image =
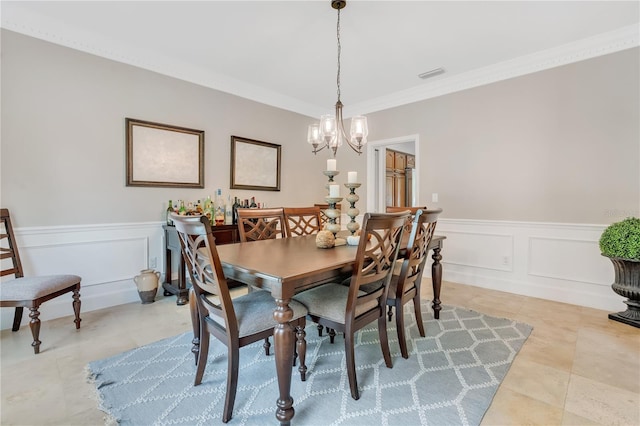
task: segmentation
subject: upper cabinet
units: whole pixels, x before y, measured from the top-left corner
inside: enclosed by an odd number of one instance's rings
[[[415,167],[415,155],[386,149],[386,192],[385,197],[387,206],[408,206],[407,201],[411,201],[411,178],[412,180],[411,172],[405,169],[411,169]]]

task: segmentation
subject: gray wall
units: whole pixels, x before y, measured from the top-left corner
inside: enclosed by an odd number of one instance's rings
[[[446,218],[454,218],[607,224],[631,215],[640,216],[639,48],[620,52],[368,115],[371,131],[378,140],[411,134],[420,134],[421,191],[419,199],[430,205],[431,193],[437,192]]]
[[[327,152],[314,156],[304,141],[311,118],[7,31],[2,29],[2,90],[1,203],[17,216],[16,227],[151,221],[161,220],[168,198],[193,200],[212,194],[219,187],[229,193],[230,134],[281,144],[283,148],[282,192],[232,191],[243,199],[253,195],[269,205],[302,205],[323,201]],[[609,223],[629,215],[640,215],[639,49],[634,49],[368,115],[371,141],[415,134],[420,134],[421,200],[430,204],[431,192],[438,192],[444,218],[585,223]],[[125,117],[129,117],[205,130],[205,189],[136,188],[125,186]],[[339,183],[346,179],[346,171],[353,170],[366,177],[366,160],[343,147],[338,154]],[[366,206],[366,190],[361,188],[359,207]]]
[[[108,60],[2,29],[2,131],[1,196],[2,206],[11,209],[17,226],[41,226],[155,221],[162,220],[168,199],[196,200],[213,194],[217,187],[229,194],[230,178],[230,135],[236,135],[282,145],[282,191],[235,191],[231,193],[245,199],[252,196],[270,206],[301,206],[324,201],[326,157],[312,155],[306,140],[306,131],[310,118],[120,63]],[[205,130],[205,189],[146,188],[125,186],[125,117]]]

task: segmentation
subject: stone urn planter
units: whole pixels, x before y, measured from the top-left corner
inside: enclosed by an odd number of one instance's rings
[[[600,246],[603,256],[608,257],[614,265],[615,278],[612,288],[614,292],[626,298],[627,311],[609,314],[610,319],[640,328],[640,218],[628,218],[620,222],[615,223],[606,228],[600,239]]]
[[[137,287],[139,296],[142,304],[154,303],[158,287],[160,273],[151,269],[143,269],[141,273],[133,278],[134,282]]]

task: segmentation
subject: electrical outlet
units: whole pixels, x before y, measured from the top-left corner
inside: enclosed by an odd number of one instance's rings
[[[433,203],[437,203],[438,201],[438,193],[432,193],[432,201]]]
[[[510,263],[510,257],[508,256],[503,256],[503,257],[502,261],[503,265],[508,266]]]
[[[149,260],[149,267],[152,268],[156,268],[157,266],[157,257],[151,257]]]

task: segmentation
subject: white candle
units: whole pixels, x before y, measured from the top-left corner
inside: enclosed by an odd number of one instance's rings
[[[333,198],[336,198],[340,196],[340,189],[339,185],[335,184],[331,184],[330,186],[329,184],[329,196]]]
[[[327,162],[327,171],[336,171],[337,169],[337,160],[335,159],[328,159]]]
[[[357,183],[357,172],[355,171],[352,171],[348,172],[348,183]]]

